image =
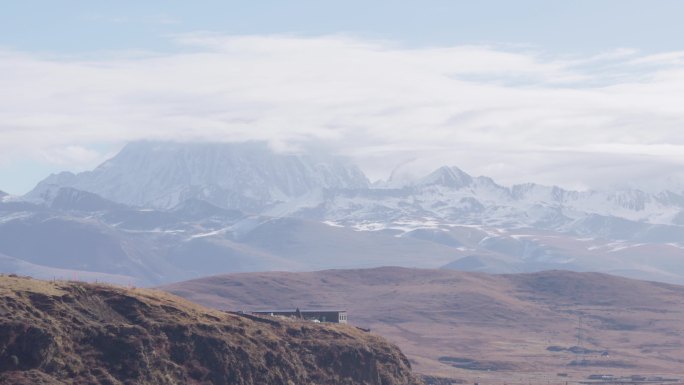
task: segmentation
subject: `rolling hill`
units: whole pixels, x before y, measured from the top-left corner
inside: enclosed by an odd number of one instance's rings
[[[565,381],[578,381],[593,373],[669,375],[684,377],[684,287],[629,279],[602,274],[551,271],[528,274],[494,275],[443,270],[428,270],[387,267],[374,269],[334,270],[303,273],[279,272],[221,275],[164,286],[164,290],[215,308],[249,311],[274,308],[309,308],[334,307],[348,309],[350,323],[368,328],[398,344],[410,359],[418,372],[471,381],[504,381],[508,383],[535,381],[557,381],[557,373],[569,373]]]

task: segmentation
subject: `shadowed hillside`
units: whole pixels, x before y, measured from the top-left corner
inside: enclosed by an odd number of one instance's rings
[[[79,283],[49,282],[23,278],[1,276],[0,281],[0,383],[16,385],[55,384],[100,384],[104,385],[163,384],[257,384],[261,385],[324,384],[390,384],[403,385],[418,384],[410,372],[408,361],[397,348],[380,338],[343,325],[324,326],[306,322],[250,318],[204,308],[163,292]]]
[[[217,276],[170,285],[163,289],[216,308],[248,310],[277,307],[339,307],[348,309],[350,323],[370,328],[398,344],[411,360],[418,372],[468,380],[486,379],[525,383],[530,378],[545,382],[557,380],[557,373],[570,373],[569,381],[579,381],[591,373],[658,374],[681,375],[684,364],[684,287],[622,278],[603,274],[551,271],[531,274],[493,275],[452,271],[393,268],[334,270],[305,273],[260,273]],[[577,336],[580,322],[581,330],[579,345]]]

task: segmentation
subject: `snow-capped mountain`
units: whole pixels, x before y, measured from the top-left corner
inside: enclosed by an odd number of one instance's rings
[[[66,172],[50,176],[39,184],[27,197],[35,200],[50,199],[51,191],[65,186],[97,194],[107,199],[128,205],[169,209],[190,198],[198,198],[222,207],[258,212],[275,204],[330,188],[366,188],[369,182],[357,167],[348,165],[333,157],[325,158],[303,155],[284,155],[273,152],[264,143],[202,143],[136,142],[128,145],[118,154],[92,171],[75,174]]]
[[[421,178],[400,183],[382,183],[371,186],[361,170],[334,157],[321,158],[308,155],[286,155],[274,153],[264,143],[237,143],[215,144],[202,143],[139,142],[128,145],[117,155],[92,171],[75,174],[65,172],[51,176],[41,182],[25,197],[34,201],[46,202],[70,200],[66,187],[95,194],[114,202],[140,207],[170,209],[189,199],[199,199],[219,207],[275,216],[304,216],[309,218],[346,224],[373,222],[411,221],[426,217],[447,223],[471,224],[510,227],[527,227],[558,230],[571,230],[575,222],[585,220],[590,216],[613,217],[635,222],[656,225],[680,225],[684,220],[684,195],[670,191],[648,193],[635,189],[612,191],[574,191],[531,183],[505,187],[484,176],[474,177],[456,167],[442,167]]]
[[[684,196],[670,191],[651,194],[638,190],[606,191],[575,191],[529,183],[507,187],[499,185],[490,178],[481,176],[473,177],[455,167],[441,167],[427,176],[394,188],[379,188],[332,191],[319,202],[309,202],[311,206],[298,208],[292,215],[303,215],[346,225],[377,222],[381,226],[397,222],[423,220],[451,224],[484,225],[505,228],[530,228],[561,231],[572,231],[575,226],[595,217],[609,217],[647,225],[679,225],[684,215]]]
[[[370,184],[359,169],[336,158],[277,154],[262,144],[189,144],[142,142],[128,145],[118,155],[88,173],[51,175],[24,198],[0,199],[0,270],[33,271],[37,273],[73,271],[85,276],[135,280],[149,284],[224,272],[367,267],[389,265],[432,268],[440,267],[500,273],[559,269],[602,272],[684,284],[684,195],[671,191],[647,192],[636,189],[609,191],[575,191],[530,183],[504,187],[486,176],[473,176],[455,167],[442,167],[423,177]]]

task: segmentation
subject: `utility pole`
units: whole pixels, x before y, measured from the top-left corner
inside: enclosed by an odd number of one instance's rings
[[[577,343],[578,352],[577,353],[576,359],[578,363],[578,366],[582,364],[584,360],[584,352],[582,348],[582,314],[580,313],[579,312],[578,319]],[[578,360],[581,356],[582,360]]]

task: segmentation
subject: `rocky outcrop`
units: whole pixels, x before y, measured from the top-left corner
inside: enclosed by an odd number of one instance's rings
[[[345,325],[323,325],[297,321],[264,319],[210,310],[162,292],[94,284],[40,281],[27,278],[0,276],[0,384],[100,384],[104,385],[163,384],[178,384],[303,385],[307,384],[402,385],[419,384],[411,372],[408,360],[398,349],[381,338]]]

